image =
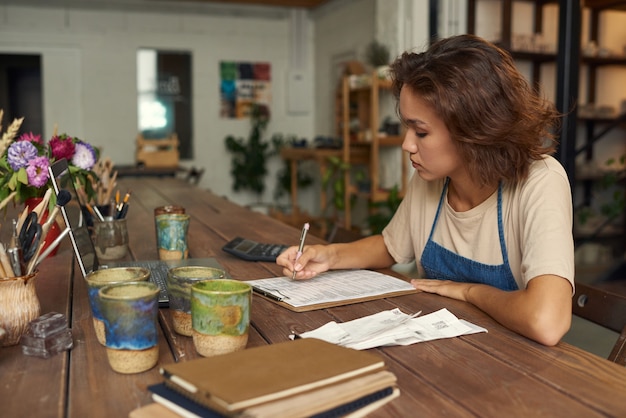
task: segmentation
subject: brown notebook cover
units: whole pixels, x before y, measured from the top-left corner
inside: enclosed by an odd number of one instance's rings
[[[209,408],[228,414],[268,402],[284,398],[322,387],[386,368],[383,359],[374,353],[350,349],[315,339],[299,339],[291,341],[252,348],[219,356],[198,359],[163,366],[160,371],[165,378],[165,384]]]

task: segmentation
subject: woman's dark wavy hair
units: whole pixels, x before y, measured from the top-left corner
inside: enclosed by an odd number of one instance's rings
[[[541,159],[542,155],[554,153],[557,142],[554,133],[559,126],[560,116],[551,102],[540,96],[517,70],[510,55],[496,46],[474,35],[460,35],[435,41],[425,53],[404,52],[391,66],[394,95],[398,100],[402,86],[407,87],[433,108],[446,125],[460,152],[462,160],[467,164],[473,179],[481,184],[493,184],[500,181],[517,182],[526,178],[531,161]]]

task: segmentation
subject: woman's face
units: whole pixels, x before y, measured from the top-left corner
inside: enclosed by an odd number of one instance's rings
[[[413,166],[422,179],[429,181],[448,177],[453,177],[457,174],[462,174],[464,169],[457,149],[446,126],[432,108],[417,95],[412,92],[408,87],[404,86],[401,90],[399,104],[400,113],[407,130],[402,146],[403,150],[409,153],[410,159]]]

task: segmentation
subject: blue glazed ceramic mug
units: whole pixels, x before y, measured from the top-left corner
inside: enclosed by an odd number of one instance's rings
[[[94,327],[97,339],[102,345],[105,345],[105,328],[102,315],[100,302],[99,291],[102,287],[115,284],[132,281],[147,281],[150,276],[150,271],[142,267],[120,267],[118,268],[112,268],[97,270],[90,273],[85,277],[87,283],[89,303],[91,308]]]
[[[128,282],[102,287],[99,292],[101,306],[105,327],[107,354],[110,365],[114,371],[126,374],[143,372],[150,369],[158,363],[158,298],[159,288],[154,283],[138,281],[136,282]]]
[[[190,219],[190,216],[186,214],[169,213],[156,216],[155,218],[157,237],[157,247],[160,260],[180,260],[188,258],[188,250],[187,237]]]

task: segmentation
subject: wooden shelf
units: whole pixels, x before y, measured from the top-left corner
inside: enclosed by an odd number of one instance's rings
[[[593,191],[596,181],[603,177],[581,173],[579,177],[574,166],[579,155],[589,162],[594,160],[594,150],[596,143],[603,139],[607,133],[615,129],[626,129],[625,115],[603,115],[595,116],[590,112],[583,116],[578,115],[570,130],[565,128],[561,134],[561,138],[575,138],[569,141],[561,141],[564,150],[561,163],[565,166],[570,179],[577,181],[583,193],[580,199],[583,205],[591,206],[595,199]],[[551,3],[564,7],[562,2],[543,0],[499,0],[501,5],[500,40],[497,44],[509,51],[514,59],[530,63],[532,70],[532,84],[540,83],[541,66],[547,63],[556,62],[558,71],[558,54],[529,51],[512,50],[511,43],[513,36],[513,3],[534,3],[533,31],[536,35],[542,33],[544,6]],[[597,89],[598,70],[603,67],[614,66],[626,67],[626,55],[601,56],[597,55],[589,56],[576,53],[572,55],[579,62],[568,62],[572,69],[577,64],[586,67],[587,71],[580,74],[586,85],[585,95],[588,103],[601,102]],[[586,45],[591,42],[599,43],[600,15],[609,10],[626,10],[626,0],[584,0],[581,5],[586,11],[588,31],[580,43]],[[468,33],[475,33],[476,25],[476,12],[478,0],[468,0]],[[593,233],[583,237],[577,230],[576,241],[605,239],[604,234]],[[559,28],[560,38],[568,38],[564,35],[580,34],[576,30],[581,27],[571,28],[566,26]],[[619,231],[608,234],[613,238],[620,235],[626,237],[626,229],[623,225]],[[575,140],[580,129],[584,129],[584,140],[580,145]],[[625,91],[621,83],[616,83],[615,88]],[[577,187],[572,187],[572,192],[578,192]],[[571,19],[582,18],[582,14]],[[574,31],[568,34],[567,30]]]
[[[343,160],[351,166],[358,165],[366,165],[370,186],[368,193],[361,191],[354,185],[349,172],[344,175],[345,192],[344,199],[344,226],[350,230],[352,223],[351,211],[352,197],[357,196],[373,202],[385,201],[389,195],[388,191],[381,190],[379,169],[380,161],[380,149],[387,147],[400,147],[404,139],[403,135],[380,135],[380,99],[382,94],[391,94],[392,82],[387,79],[381,79],[375,71],[370,74],[358,76],[360,84],[353,86],[354,76],[347,76],[343,78],[340,99],[341,107],[339,125],[339,131],[343,139]],[[402,154],[401,167],[402,177],[398,186],[400,194],[404,195],[407,186],[408,168],[408,159]],[[361,135],[355,135],[370,138],[370,140],[353,140],[355,124],[359,127]],[[367,150],[360,160],[353,157],[355,150]]]

